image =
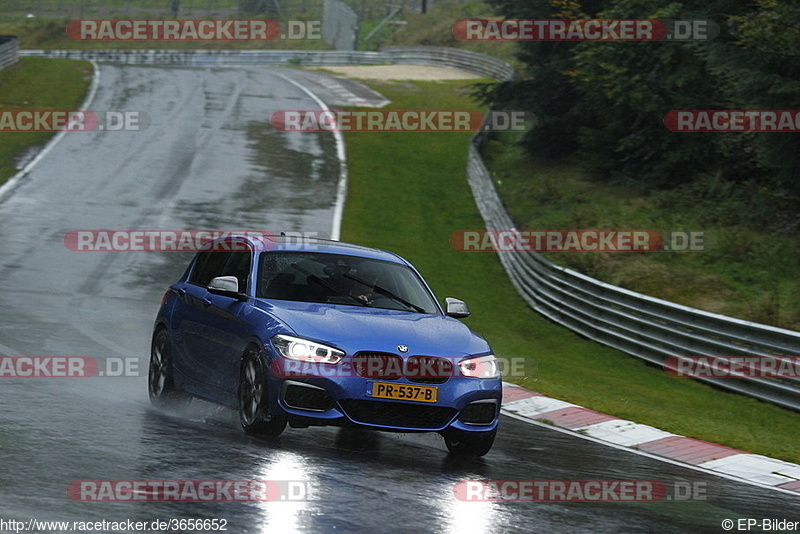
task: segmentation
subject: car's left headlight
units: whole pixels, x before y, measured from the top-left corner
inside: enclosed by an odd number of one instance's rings
[[[346,355],[343,351],[312,341],[292,336],[284,335],[277,335],[272,338],[273,344],[282,356],[289,359],[305,362],[317,363],[336,364]]]
[[[463,360],[458,363],[458,368],[463,376],[477,378],[498,378],[500,375],[500,369],[499,362],[494,354],[484,355],[485,356],[474,357]]]

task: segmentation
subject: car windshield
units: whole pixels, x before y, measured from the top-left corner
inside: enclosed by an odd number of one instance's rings
[[[438,313],[438,308],[432,296],[415,272],[406,266],[390,262],[353,256],[306,252],[269,252],[261,255],[259,269],[257,296],[262,298],[348,305],[417,312],[431,314]]]

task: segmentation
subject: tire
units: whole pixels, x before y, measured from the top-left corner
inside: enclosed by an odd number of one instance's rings
[[[186,397],[175,387],[172,354],[172,345],[166,329],[159,329],[153,337],[148,373],[148,390],[151,403],[156,406],[163,407],[173,407]]]
[[[238,393],[238,410],[240,423],[244,431],[249,434],[272,437],[280,435],[286,427],[287,422],[286,418],[270,415],[268,408],[269,400],[265,372],[260,349],[253,346],[248,348],[242,360]]]
[[[451,455],[467,457],[481,457],[488,453],[492,447],[496,436],[496,429],[488,432],[474,432],[451,429],[443,434],[446,445]]]

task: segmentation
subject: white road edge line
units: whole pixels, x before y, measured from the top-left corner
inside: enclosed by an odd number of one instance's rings
[[[724,473],[671,459],[628,447],[605,441],[570,430],[531,419],[512,413],[501,408],[501,413],[509,417],[531,424],[590,441],[603,445],[674,465],[723,478],[730,480],[780,492],[788,495],[797,496],[797,492],[782,488],[745,479]]]
[[[331,239],[339,241],[341,236],[341,228],[343,215],[347,193],[347,183],[348,179],[344,139],[341,131],[332,131],[336,144],[337,156],[340,162],[340,173],[337,187],[336,198],[331,233]],[[280,73],[276,73],[277,76],[285,80],[300,89],[313,99],[323,111],[330,111],[330,109],[318,96],[309,89],[300,83]]]
[[[20,180],[30,173],[34,166],[46,156],[68,132],[66,131],[60,131],[55,135],[35,157],[16,174],[0,187],[0,203],[6,200],[12,191],[19,185]],[[91,60],[93,71],[92,81],[90,85],[90,89],[88,94],[80,106],[80,110],[87,110],[90,106],[95,97],[99,86],[100,78],[100,70],[96,61]]]

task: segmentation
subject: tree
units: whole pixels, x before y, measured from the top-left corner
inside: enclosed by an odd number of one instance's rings
[[[487,101],[494,102],[496,106],[529,111],[538,117],[538,126],[529,132],[522,144],[532,153],[546,157],[562,157],[578,149],[577,134],[581,126],[592,121],[591,116],[587,114],[580,95],[576,90],[567,72],[572,53],[577,44],[573,42],[544,42],[530,41],[519,43],[519,58],[527,65],[525,78],[521,81],[501,84],[491,90],[484,90],[482,94]],[[608,1],[604,0],[492,0],[493,7],[506,18],[541,19],[576,18],[590,18],[597,14]]]

